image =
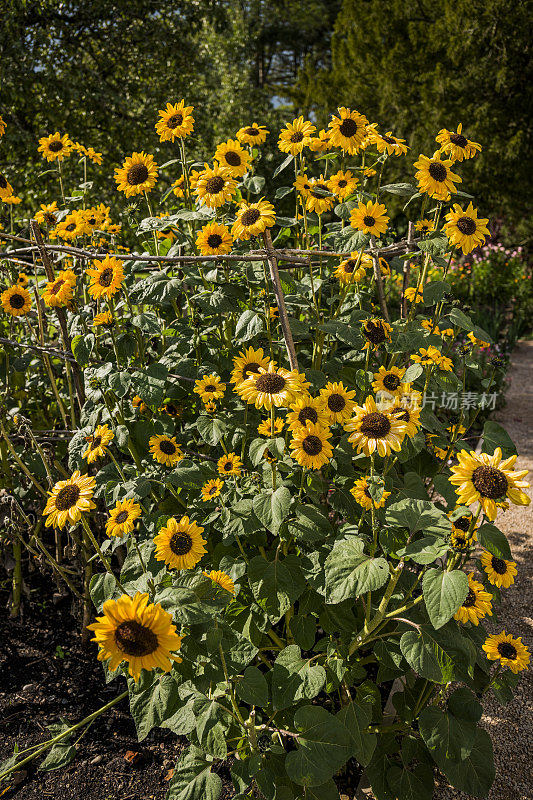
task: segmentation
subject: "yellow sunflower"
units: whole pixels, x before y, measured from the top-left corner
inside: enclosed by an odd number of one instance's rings
[[[225,590],[235,596],[235,589],[234,582],[228,574],[221,570],[212,570],[208,572],[203,570],[204,575]]]
[[[529,483],[523,480],[529,470],[512,471],[518,456],[514,455],[502,461],[502,452],[499,446],[491,457],[486,453],[478,453],[462,451],[457,454],[458,464],[451,468],[452,475],[449,480],[455,486],[459,504],[468,506],[476,502],[480,504],[484,513],[491,522],[496,518],[498,502],[504,502],[507,498],[513,504],[526,506],[530,504],[531,498],[521,490],[529,487]]]
[[[87,235],[91,232],[84,215],[79,211],[75,210],[67,215],[57,226],[53,232],[53,238],[60,238],[66,241],[71,241],[75,239],[79,236]],[[50,235],[52,239],[52,231]]]
[[[353,111],[345,107],[338,107],[339,116],[333,116],[329,124],[331,130],[330,139],[332,146],[341,148],[351,154],[356,153],[365,138],[367,131],[368,120],[365,116],[354,110]]]
[[[405,384],[402,383],[402,379],[407,369],[393,366],[388,369],[382,365],[374,376],[372,387],[376,393],[379,391],[387,392],[391,394],[403,394],[405,390]]]
[[[202,501],[206,502],[215,498],[219,496],[224,485],[223,481],[217,478],[218,479],[213,479],[207,482],[202,486],[201,491]]]
[[[121,167],[115,169],[115,180],[118,190],[124,192],[125,196],[129,198],[136,195],[151,191],[157,182],[158,172],[158,167],[154,160],[153,156],[142,151],[140,153],[134,152],[131,157],[127,157]]]
[[[87,627],[95,633],[93,640],[99,645],[98,661],[109,661],[108,669],[115,672],[124,660],[128,665],[128,671],[137,683],[143,669],[151,671],[159,667],[165,672],[170,672],[173,662],[180,663],[182,659],[172,653],[180,649],[182,637],[178,636],[170,614],[163,609],[161,605],[149,603],[149,594],[137,592],[133,598],[125,594],[117,600],[107,600],[103,606],[103,616],[97,618],[96,622]]]
[[[330,425],[337,423],[342,424],[349,419],[356,405],[353,399],[357,393],[353,390],[348,390],[343,386],[342,382],[328,382],[325,387],[320,390],[320,399],[322,403]]]
[[[114,508],[109,512],[109,516],[106,525],[106,533],[108,537],[121,537],[131,532],[134,528],[135,522],[141,514],[141,506],[132,499],[126,499],[128,500],[118,501]]]
[[[7,127],[6,123],[5,122],[1,116],[0,117],[0,136],[2,136],[4,134]]]
[[[365,168],[363,171],[363,176],[364,174],[365,178],[370,178],[374,177],[377,173],[375,169],[371,168]]]
[[[235,389],[243,400],[249,403],[253,403],[257,409],[264,408],[270,410],[273,405],[277,407],[287,406],[294,400],[294,396],[298,391],[298,385],[293,374],[285,369],[276,367],[274,363],[269,363],[267,368],[260,367],[259,373],[253,373]]]
[[[35,214],[35,218],[38,223],[49,228],[53,227],[56,223],[57,219],[57,213],[59,210],[56,201],[49,204],[40,204],[40,210]]]
[[[284,420],[278,417],[274,421],[274,431],[272,434],[272,427],[270,418],[262,421],[258,426],[257,430],[259,434],[268,437],[277,436],[275,435],[281,434],[284,428]],[[291,406],[292,409],[295,406]]]
[[[262,347],[255,350],[251,347],[244,351],[241,351],[238,356],[233,358],[234,367],[231,376],[231,382],[235,384],[240,384],[253,374],[258,374],[261,368],[267,369],[270,362],[269,358],[265,356]]]
[[[105,311],[95,315],[92,322],[92,327],[106,326],[110,326],[114,324],[113,314],[109,311]]]
[[[14,285],[3,291],[0,297],[1,304],[4,310],[13,317],[26,315],[30,310],[32,303],[30,293],[25,287]]]
[[[290,442],[291,455],[300,465],[309,469],[319,469],[332,458],[332,446],[328,440],[332,435],[330,429],[319,424],[315,424],[311,422],[307,422],[305,426],[299,426],[292,431],[292,438]]]
[[[368,201],[367,203],[361,202],[357,208],[353,209],[350,215],[350,224],[354,229],[359,230],[366,234],[370,233],[378,238],[386,232],[389,218],[386,214],[386,208],[384,204]]]
[[[452,523],[452,532],[450,536],[451,544],[454,550],[461,552],[466,552],[469,548],[474,546],[477,539],[477,535],[475,531],[470,534],[463,530],[455,528]]]
[[[242,468],[242,460],[234,453],[228,453],[219,458],[217,465],[217,469],[220,475],[226,476],[231,475],[237,477],[241,476]]]
[[[371,268],[373,263],[371,257],[365,253],[361,254],[356,251],[351,253],[350,258],[343,260],[335,270],[335,274],[341,284],[345,286],[360,282],[366,277],[366,269]]]
[[[165,562],[169,568],[180,569],[191,569],[199,562],[206,551],[205,546],[206,542],[202,536],[204,528],[198,525],[187,516],[183,516],[179,522],[173,517],[168,519],[167,523],[154,538],[155,550],[155,556],[157,560]]]
[[[89,158],[90,161],[100,166],[103,162],[103,154],[99,152],[95,151],[93,147],[90,147],[85,149],[85,156]]]
[[[255,203],[242,203],[237,212],[236,219],[232,227],[232,234],[235,239],[247,240],[254,236],[259,236],[268,228],[272,227],[275,223],[276,216],[275,215],[274,206],[269,202],[262,199]]]
[[[363,349],[378,348],[380,344],[390,340],[390,335],[392,328],[390,324],[379,318],[370,318],[363,321],[362,327],[362,331],[367,341],[363,347]]]
[[[316,130],[316,126],[312,125],[312,123],[300,116],[294,120],[281,130],[278,141],[278,146],[281,151],[295,156],[302,152],[305,147],[309,145]]]
[[[12,194],[11,195],[1,198],[3,202],[9,205],[17,205],[21,203],[22,199],[19,197]]]
[[[29,278],[26,274],[22,272],[18,274],[17,281],[17,285],[20,286],[25,287],[27,286],[29,282]]]
[[[239,129],[236,134],[237,141],[252,146],[261,144],[265,142],[269,131],[265,126],[262,126],[254,122],[249,126]]]
[[[452,245],[461,247],[464,254],[469,254],[474,248],[483,244],[489,232],[487,227],[488,219],[478,218],[477,211],[470,202],[466,210],[461,209],[460,204],[454,204],[453,209],[448,212],[445,217],[446,221],[443,227],[447,237]]]
[[[419,191],[427,194],[431,197],[438,200],[445,200],[450,192],[451,195],[457,191],[455,184],[462,182],[461,177],[451,171],[453,160],[440,159],[440,153],[438,152],[431,158],[421,154],[418,161],[413,165],[419,170],[415,173],[418,183]]]
[[[315,212],[319,215],[329,210],[333,207],[335,200],[322,174],[318,179],[311,179],[309,182],[309,189],[306,196],[306,207],[308,211]]]
[[[521,637],[514,638],[503,630],[500,634],[495,634],[489,635],[482,647],[486,654],[488,659],[493,660],[499,660],[502,667],[507,667],[515,674],[527,668],[530,660],[530,655],[528,647],[522,643]]]
[[[307,174],[300,174],[296,176],[296,180],[292,183],[298,193],[301,197],[305,199],[308,195],[311,187],[311,182]]]
[[[353,194],[357,188],[358,178],[349,170],[344,171],[340,170],[330,177],[327,182],[327,186],[331,192],[341,199],[343,199]]]
[[[442,355],[438,349],[435,346],[431,345],[427,348],[419,348],[418,352],[411,355],[411,360],[424,366],[437,366],[444,371],[451,371],[454,363],[448,358]]]
[[[114,434],[107,425],[98,425],[92,435],[85,439],[89,443],[87,449],[83,452],[82,457],[86,459],[89,465],[105,455],[106,449],[109,444],[114,438]]]
[[[481,563],[487,575],[489,582],[499,588],[509,588],[514,582],[517,572],[516,563],[511,560],[500,559],[484,549],[480,557]]]
[[[298,398],[295,402],[290,405],[290,410],[287,416],[287,420],[290,430],[293,431],[300,427],[305,427],[308,422],[319,425],[327,428],[330,424],[329,415],[324,407],[324,403],[321,397],[313,398],[309,396],[308,397]]]
[[[165,413],[174,418],[178,418],[182,416],[183,412],[183,408],[179,403],[175,402],[168,398],[164,400],[164,401],[162,406],[160,410]]]
[[[309,144],[309,148],[312,152],[316,152],[323,153],[329,151],[331,148],[330,132],[323,129],[321,129],[316,136],[312,137],[312,138]]]
[[[95,479],[88,475],[82,475],[76,470],[68,479],[57,482],[49,493],[49,497],[42,515],[47,517],[45,526],[63,528],[66,523],[75,524],[80,520],[82,513],[96,508],[92,499],[96,485]]]
[[[206,163],[203,171],[199,173],[197,181],[195,182],[194,191],[197,196],[204,204],[210,208],[216,208],[221,206],[232,199],[236,190],[236,182],[232,177],[230,172],[216,162],[212,168]]]
[[[47,307],[61,307],[68,306],[71,302],[76,281],[76,275],[70,268],[59,272],[55,280],[47,283],[43,291],[42,297]]]
[[[220,224],[216,222],[212,222],[205,225],[198,234],[196,240],[196,244],[202,256],[213,255],[222,255],[230,253],[233,241],[232,235],[226,225]]]
[[[159,135],[161,142],[165,141],[169,141],[173,142],[176,138],[183,138],[192,133],[194,125],[194,119],[191,113],[193,110],[193,106],[186,106],[184,100],[176,104],[167,103],[166,109],[157,111],[160,117],[154,128]]]
[[[469,590],[465,600],[462,605],[454,615],[454,619],[458,620],[464,624],[469,621],[476,626],[479,624],[479,620],[483,618],[487,615],[492,616],[492,595],[484,590],[483,584],[475,580],[472,573],[468,573],[468,580]]]
[[[401,156],[406,154],[409,148],[406,144],[404,139],[394,136],[391,131],[390,131],[385,134],[380,133],[373,127],[371,134],[372,141],[376,146],[379,153],[387,153],[388,156]]]
[[[399,397],[386,412],[397,419],[405,425],[405,435],[411,438],[415,436],[419,429],[420,425],[419,419],[422,408],[421,402],[422,398],[421,393],[411,390],[407,396],[410,402],[405,402]],[[404,385],[406,392],[409,385]]]
[[[39,143],[38,152],[41,152],[44,158],[50,162],[56,160],[61,161],[72,153],[73,143],[66,134],[62,136],[57,132],[53,134],[39,139]]]
[[[124,274],[122,262],[111,256],[107,256],[102,260],[95,260],[93,263],[94,268],[85,270],[90,279],[89,292],[92,297],[96,299],[113,296],[120,288],[124,279]]]
[[[416,230],[422,233],[428,233],[434,230],[434,221],[425,217],[424,219],[420,220],[415,223],[415,230]]]
[[[166,466],[172,467],[185,457],[175,438],[167,435],[155,435],[149,438],[149,447],[153,457],[157,462]]]
[[[205,376],[195,381],[195,387],[193,391],[199,395],[204,402],[208,402],[220,399],[224,396],[224,392],[226,387],[221,381],[220,377],[213,374],[211,375]]]
[[[358,452],[362,452],[369,457],[376,450],[381,457],[389,455],[393,451],[400,451],[402,442],[405,436],[405,423],[393,415],[379,411],[373,398],[369,396],[365,401],[364,406],[355,406],[355,416],[345,424],[345,430],[351,433],[348,440]]]
[[[0,173],[0,199],[4,200],[13,194],[13,188],[3,173]]]
[[[452,161],[461,161],[472,158],[483,149],[480,144],[467,139],[462,132],[462,123],[460,123],[457,128],[456,132],[445,129],[440,130],[436,138],[437,143],[441,145],[441,150],[449,155]]]
[[[370,493],[368,483],[368,477],[363,477],[363,478],[356,480],[350,492],[358,504],[362,506],[366,510],[370,510],[374,504],[374,508],[380,508],[384,506],[387,499],[391,493],[383,490],[379,501],[373,500]]]
[[[221,166],[227,168],[232,177],[242,177],[248,170],[251,160],[251,156],[249,152],[243,148],[238,140],[229,140],[226,142],[222,143],[217,146],[214,158]]]

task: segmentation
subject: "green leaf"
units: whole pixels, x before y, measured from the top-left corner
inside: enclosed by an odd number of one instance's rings
[[[387,773],[387,781],[389,785],[394,787],[394,793],[399,800],[432,800],[433,796],[434,784],[433,771],[428,764],[419,764],[413,769],[401,768],[395,765],[390,768]]]
[[[298,740],[298,749],[289,753],[286,758],[286,770],[292,781],[303,786],[317,786],[327,782],[351,756],[351,742],[346,733],[346,729],[340,720],[321,707],[307,705],[298,709],[294,718],[294,726],[300,733]]]
[[[290,628],[295,642],[304,650],[309,650],[312,648],[315,641],[316,633],[316,623],[314,618],[299,614],[290,619]]]
[[[74,760],[77,752],[76,748],[67,742],[59,742],[50,749],[45,759],[40,764],[38,768],[39,771],[52,771],[66,766]]]
[[[423,678],[438,683],[448,683],[457,675],[463,673],[469,667],[471,659],[471,650],[456,628],[446,626],[436,631],[426,625],[422,625],[419,630],[410,630],[403,634],[400,640],[400,646],[402,653],[414,671]]]
[[[419,249],[432,255],[437,256],[442,254],[445,252],[449,245],[447,237],[440,232],[435,231],[431,233],[424,239],[417,242]]]
[[[350,539],[337,542],[325,563],[326,585],[326,601],[332,604],[339,603],[348,598],[354,598],[368,591],[372,591],[379,588],[385,584],[389,575],[388,564],[384,558],[373,558],[363,553],[363,541],[351,536]]]
[[[264,187],[265,183],[265,178],[262,176],[254,176],[248,175],[243,181],[243,185],[250,193],[255,194],[259,194]]]
[[[311,543],[323,540],[333,533],[333,529],[327,517],[313,505],[308,505],[298,504],[296,508],[296,519],[288,523],[289,533],[298,540]]]
[[[423,530],[426,535],[430,534],[441,537],[449,534],[451,530],[451,524],[445,514],[432,503],[428,501],[412,499],[406,499],[392,505],[387,509],[386,516],[387,524],[398,527],[406,527],[411,534]]]
[[[482,451],[492,455],[497,447],[501,449],[504,459],[517,454],[516,448],[511,438],[505,429],[497,423],[491,420],[486,420],[483,431],[483,442]]]
[[[377,742],[377,735],[369,733],[368,728],[372,719],[372,708],[370,704],[362,704],[355,702],[350,702],[339,711],[337,718],[345,727],[348,733],[352,751],[352,755],[356,758],[358,762],[364,766],[368,765],[372,758]]]
[[[262,316],[251,310],[246,310],[240,316],[236,324],[234,340],[236,344],[240,343],[247,342],[264,330],[264,321]]]
[[[276,623],[305,589],[305,582],[302,572],[288,568],[294,566],[294,558],[298,562],[297,557],[288,557],[283,561],[276,559],[272,561],[268,561],[261,556],[256,556],[251,561],[248,567],[248,577],[255,600],[268,615],[272,623]]]
[[[284,160],[275,170],[273,174],[273,178],[274,178],[290,165],[293,161],[294,160],[294,156],[290,155],[288,155]]]
[[[226,422],[218,418],[205,415],[201,415],[197,417],[196,425],[197,429],[203,440],[208,444],[213,447],[223,438],[227,430]]]
[[[423,294],[423,300],[426,305],[434,305],[443,300],[444,296],[452,290],[450,284],[444,281],[433,281],[424,285]]]
[[[82,366],[86,366],[89,362],[90,357],[95,343],[95,337],[93,333],[75,336],[72,340],[71,345],[72,352],[77,362]]]
[[[419,718],[419,729],[426,745],[432,754],[437,755],[442,759],[463,760],[470,754],[475,739],[476,729],[476,723],[471,721],[457,718],[452,714],[441,710],[435,706],[430,706],[423,710]]]
[[[442,557],[448,551],[449,546],[444,539],[438,539],[432,536],[425,536],[410,543],[405,547],[397,551],[397,555],[402,557],[409,558],[416,563],[424,565],[430,564],[438,558]]]
[[[228,713],[219,705],[218,701],[207,699],[194,704],[195,712],[198,713],[196,721],[196,733],[202,749],[210,755],[223,760],[227,757],[227,753],[226,734],[230,718]]]
[[[152,683],[153,675],[149,673],[142,680],[130,689],[130,711],[136,726],[138,741],[144,740],[153,728],[159,727],[163,721],[172,716],[183,703],[179,697],[178,684],[171,673],[162,675],[160,679]]]
[[[416,188],[411,184],[407,183],[403,183],[399,182],[401,183],[388,184],[381,187],[381,191],[385,191],[392,194],[403,196],[411,196],[417,192]]]
[[[288,515],[291,501],[291,495],[288,488],[282,486],[275,490],[256,495],[253,499],[253,511],[265,527],[275,534],[278,531],[281,524]]]
[[[218,775],[211,772],[212,761],[206,757],[200,749],[192,745],[182,756],[177,764],[170,782],[167,800],[218,800],[222,790],[222,780]]]
[[[265,707],[268,703],[269,695],[267,682],[262,672],[256,666],[248,666],[244,672],[243,678],[236,683],[236,687],[237,693],[242,700],[251,705],[255,705]]]
[[[319,786],[306,788],[305,796],[305,800],[339,800],[339,791],[334,781],[330,780],[327,782]]]
[[[449,572],[439,569],[430,569],[423,576],[423,595],[428,614],[433,625],[436,629],[440,628],[449,621],[463,603],[468,593],[468,581],[466,573],[460,570],[453,570]]]
[[[511,559],[512,555],[508,540],[504,534],[495,526],[487,522],[479,528],[477,532],[477,537],[480,544],[487,550],[498,558],[505,559]]]
[[[131,377],[131,390],[133,394],[139,395],[144,402],[152,408],[161,406],[165,393],[165,386],[168,370],[162,364],[154,363],[147,367],[144,372],[134,372]]]
[[[489,734],[481,728],[477,728],[476,735],[470,754],[463,761],[453,761],[449,759],[436,758],[439,767],[451,784],[457,789],[475,797],[486,798],[494,781],[495,773],[492,742]]]
[[[105,601],[112,598],[115,593],[117,593],[118,586],[115,577],[106,572],[93,575],[90,582],[90,591],[91,599],[98,612],[100,612]]]
[[[412,363],[407,369],[404,375],[402,380],[407,383],[411,383],[415,381],[423,372],[423,367],[418,363]]]
[[[323,667],[316,663],[311,663],[309,659],[302,659],[300,648],[296,645],[289,645],[279,654],[272,671],[272,699],[274,709],[282,709],[290,707],[297,701],[303,699],[311,699],[319,693],[324,685],[326,678],[326,673]]]

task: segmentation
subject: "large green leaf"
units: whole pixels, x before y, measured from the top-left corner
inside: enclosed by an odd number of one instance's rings
[[[131,714],[136,726],[138,741],[143,741],[153,728],[160,726],[162,722],[174,714],[183,703],[178,693],[178,683],[171,673],[163,674],[159,680],[153,681],[153,673],[144,673],[137,684],[131,683],[129,700]]]
[[[475,741],[477,724],[482,712],[482,708],[470,690],[464,686],[454,692],[448,702],[448,710],[444,711],[436,706],[431,706],[424,709],[419,718],[419,729],[426,745],[435,758],[442,760],[449,759],[456,761],[462,761],[470,755]]]
[[[222,790],[222,780],[218,775],[211,772],[212,759],[208,759],[200,749],[195,746],[191,746],[182,756],[177,764],[170,782],[167,800],[218,800]]]
[[[424,678],[437,683],[448,683],[457,675],[464,674],[472,662],[472,654],[469,642],[461,636],[457,629],[449,624],[437,631],[428,625],[422,625],[419,630],[410,630],[403,634],[400,640],[400,646],[402,653],[414,671]]]
[[[271,622],[277,622],[305,589],[305,581],[302,572],[296,569],[297,559],[290,556],[282,562],[279,558],[269,562],[261,556],[257,556],[251,560],[248,569],[248,577],[255,600],[267,613]]]
[[[434,787],[433,769],[427,764],[417,764],[414,769],[402,768],[393,765],[387,772],[387,781],[390,786],[394,787],[394,793],[398,800],[432,800]]]
[[[327,602],[333,604],[339,603],[348,598],[354,598],[368,591],[378,589],[386,583],[389,573],[387,561],[383,558],[373,558],[363,552],[363,541],[352,536],[350,539],[337,542],[325,563]]]
[[[440,537],[447,535],[451,530],[451,524],[445,514],[432,503],[428,501],[413,499],[406,499],[392,505],[386,510],[386,523],[396,527],[406,527],[411,534],[422,531],[426,534]]]
[[[275,709],[283,709],[293,705],[297,701],[303,699],[310,699],[316,696],[324,685],[326,678],[326,673],[323,667],[306,659],[302,659],[300,648],[296,645],[290,645],[283,650],[277,658],[272,671],[272,693],[273,705]]]
[[[204,441],[211,446],[215,446],[222,439],[226,432],[227,428],[226,424],[220,419],[205,415],[199,415],[196,422],[197,429]]]
[[[245,702],[251,705],[266,706],[269,698],[268,685],[264,675],[256,666],[248,666],[244,672],[242,680],[238,681],[236,685],[237,694]]]
[[[323,540],[332,533],[333,529],[327,517],[318,509],[312,505],[307,505],[299,504],[296,508],[296,519],[288,523],[289,532],[299,541],[314,542]]]
[[[344,765],[351,755],[351,743],[344,726],[341,721],[320,706],[307,705],[298,709],[294,718],[294,726],[300,733],[297,750],[288,753],[286,760],[287,775],[296,783],[303,786],[318,786],[325,783]]]
[[[257,517],[267,529],[274,533],[278,531],[281,524],[288,515],[291,501],[291,495],[288,488],[283,486],[273,491],[268,491],[254,496],[253,501],[253,510]]]
[[[483,440],[482,451],[486,453],[493,454],[496,448],[500,446],[504,459],[517,454],[516,446],[507,432],[501,425],[491,420],[486,420],[483,431]]]
[[[463,603],[468,593],[468,578],[462,570],[454,570],[449,572],[439,569],[430,569],[424,575],[422,584],[424,600],[429,617],[435,629],[441,628],[456,612]]]
[[[495,777],[492,742],[489,734],[481,728],[477,729],[470,754],[463,760],[459,761],[443,758],[436,758],[439,767],[451,784],[456,788],[472,796],[482,798],[487,797]]]
[[[483,547],[498,558],[509,559],[512,557],[510,546],[506,536],[495,526],[487,522],[479,528],[477,532],[478,541]]]
[[[248,343],[252,338],[260,333],[264,330],[264,324],[262,316],[255,312],[248,309],[242,313],[237,322],[235,332],[235,343]]]
[[[352,751],[352,755],[356,758],[359,763],[365,766],[371,761],[377,742],[377,738],[375,734],[371,734],[368,730],[372,717],[372,708],[370,704],[363,704],[355,702],[350,702],[341,709],[336,716],[339,721],[344,725],[348,733]]]

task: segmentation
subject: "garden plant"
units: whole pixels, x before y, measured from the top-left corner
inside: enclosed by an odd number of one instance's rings
[[[222,793],[221,764],[228,766],[237,799],[332,800],[339,797],[339,777],[349,768],[365,773],[377,800],[430,800],[437,770],[455,787],[477,797],[487,797],[494,777],[491,737],[479,723],[487,693],[506,704],[530,656],[517,630],[489,634],[484,626],[517,573],[498,521],[511,504],[527,505],[525,472],[515,470],[516,448],[502,427],[486,418],[487,399],[502,382],[505,368],[489,332],[478,326],[453,295],[451,266],[486,242],[488,223],[460,182],[462,163],[483,156],[462,125],[440,131],[410,172],[405,141],[347,107],[338,108],[324,131],[300,116],[279,132],[279,158],[261,158],[268,129],[251,120],[198,164],[188,153],[195,134],[194,109],[183,101],[166,106],[146,132],[146,149],[127,157],[108,178],[123,219],[92,194],[91,167],[105,156],[57,131],[39,141],[46,172],[57,177],[57,194],[24,213],[16,194],[19,178],[2,167],[0,194],[6,224],[2,233],[0,450],[3,488],[3,546],[13,554],[12,614],[19,615],[26,559],[34,559],[71,593],[84,639],[102,663],[102,680],[120,683],[123,693],[75,726],[60,725],[52,738],[13,756],[0,767],[1,780],[38,756],[49,770],[66,765],[76,754],[76,736],[97,716],[127,696],[140,741],[158,726],[189,739],[169,783],[168,800],[217,800]],[[168,147],[168,162],[158,166],[149,150],[156,136]],[[408,226],[394,227],[386,204],[401,201]]]

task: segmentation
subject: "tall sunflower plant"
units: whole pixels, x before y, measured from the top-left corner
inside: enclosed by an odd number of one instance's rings
[[[58,164],[58,195],[17,221],[20,236],[42,235],[42,246],[22,277],[15,256],[2,262],[4,351],[4,400],[0,422],[4,475],[14,497],[13,528],[25,548],[38,547],[48,566],[81,601],[85,636],[90,635],[107,680],[124,684],[140,741],[158,726],[190,740],[175,766],[167,797],[217,800],[223,789],[218,764],[227,762],[238,798],[337,799],[349,774],[365,772],[377,800],[431,799],[439,770],[455,788],[486,798],[495,775],[490,736],[479,721],[488,692],[505,705],[530,655],[518,632],[500,630],[493,611],[517,576],[509,545],[497,522],[510,506],[530,503],[513,443],[495,421],[478,428],[479,404],[450,405],[443,396],[463,396],[468,376],[477,371],[478,349],[492,340],[456,305],[446,278],[451,259],[484,243],[488,223],[460,189],[462,160],[477,157],[481,148],[459,129],[439,131],[433,154],[419,156],[411,179],[406,141],[342,106],[323,130],[299,116],[279,133],[280,156],[269,175],[258,174],[259,155],[270,131],[255,121],[237,131],[208,158],[194,162],[194,108],[181,100],[161,110],[155,127],[167,164],[161,168],[149,152],[133,152],[115,171],[114,208],[84,200],[74,208],[64,184],[101,155],[57,133],[40,140],[42,156]],[[54,555],[54,542],[71,543],[85,560],[83,569],[65,569]],[[404,196],[410,236],[399,236],[386,204]],[[497,359],[481,387],[487,395],[503,367]],[[0,177],[2,201],[14,193],[10,175]],[[44,448],[36,431],[45,422],[50,437]],[[36,404],[30,388],[47,385]],[[118,218],[121,195],[130,203]],[[4,778],[21,763],[0,768]],[[403,180],[387,184],[387,171]]]

